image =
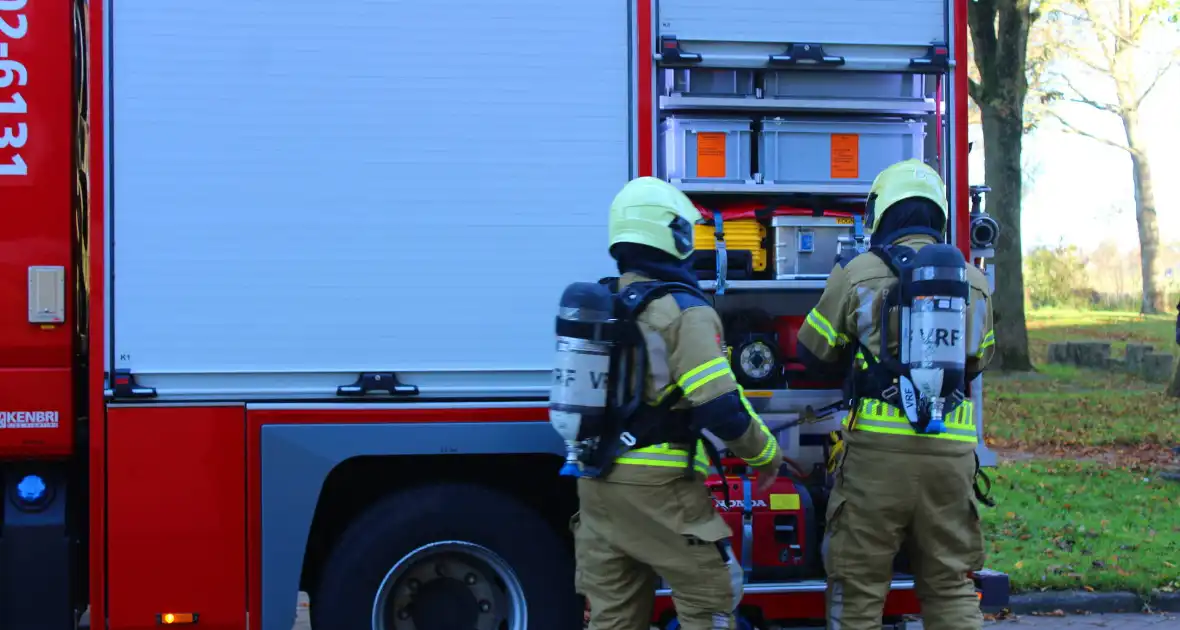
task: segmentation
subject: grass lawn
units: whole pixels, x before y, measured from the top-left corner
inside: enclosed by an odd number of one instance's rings
[[[1112,342],[1112,354],[1120,357],[1127,342],[1152,344],[1159,351],[1174,351],[1174,317],[1162,316],[1143,317],[1128,313],[1092,313],[1053,310],[1030,312],[1029,317],[1030,349],[1039,372],[1027,374],[1002,374],[985,377],[986,434],[990,444],[1001,449],[1045,452],[1065,448],[1091,447],[1156,448],[1180,444],[1180,400],[1166,397],[1161,385],[1147,383],[1134,376],[1045,363],[1047,345],[1052,342],[1100,340]]]
[[[1064,341],[1106,341],[1111,343],[1113,356],[1122,356],[1126,343],[1144,343],[1153,345],[1157,351],[1175,352],[1175,315],[1159,315],[1145,316],[1129,312],[1097,312],[1051,309],[1028,311],[1027,318],[1030,347],[1034,362],[1039,365],[1045,364],[1048,343]]]
[[[999,374],[986,376],[985,415],[988,444],[1006,460],[992,475],[997,508],[983,510],[989,545],[989,567],[1008,572],[1017,590],[1076,588],[1143,591],[1180,589],[1180,483],[1158,481],[1154,473],[1174,461],[1170,448],[1180,444],[1180,400],[1164,397],[1162,385],[1147,383],[1135,377],[1044,363],[1049,342],[1109,340],[1114,356],[1121,356],[1126,343],[1148,343],[1158,351],[1175,352],[1173,316],[1142,317],[1132,313],[1093,313],[1073,311],[1036,311],[1029,314],[1030,349],[1039,372],[1030,374]]]
[[[998,507],[983,511],[990,567],[1008,572],[1014,590],[1061,589],[1128,590],[1146,594],[1154,589],[1174,590],[1180,587],[1180,484],[1157,481],[1100,463],[1063,460],[1047,462],[1016,462],[1003,465],[994,478],[993,494]]]

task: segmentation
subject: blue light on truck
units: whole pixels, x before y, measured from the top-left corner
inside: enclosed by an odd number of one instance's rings
[[[28,506],[33,506],[38,504],[46,498],[47,486],[43,479],[37,475],[26,475],[16,484],[17,495],[17,499],[22,503]]]

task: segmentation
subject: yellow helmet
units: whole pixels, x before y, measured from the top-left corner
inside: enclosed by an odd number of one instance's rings
[[[653,177],[640,177],[627,183],[615,197],[610,207],[608,232],[611,246],[621,243],[633,243],[649,246],[669,254],[680,260],[686,259],[694,250],[694,225],[701,220],[701,214],[685,194],[666,181]]]
[[[879,173],[872,184],[868,199],[868,216],[866,222],[876,231],[886,211],[897,202],[910,198],[921,198],[931,200],[941,209],[944,219],[948,219],[949,209],[944,184],[939,174],[931,167],[918,159],[910,159],[892,164]]]

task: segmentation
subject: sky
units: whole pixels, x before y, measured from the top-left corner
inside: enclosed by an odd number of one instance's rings
[[[1035,180],[1024,201],[1022,221],[1023,244],[1026,250],[1037,245],[1054,245],[1060,241],[1089,249],[1112,237],[1127,247],[1137,245],[1138,239],[1135,220],[1131,161],[1127,153],[1094,140],[1064,131],[1056,121],[1050,120],[1024,138],[1025,165],[1030,167]],[[1180,241],[1180,67],[1175,67],[1157,86],[1141,108],[1141,125],[1149,139],[1148,150],[1162,241]],[[1084,105],[1068,104],[1057,110],[1074,125],[1088,132],[1120,141],[1124,138],[1121,121],[1114,115],[1100,112]],[[984,182],[983,156],[973,150],[970,161],[970,180],[972,184]],[[1079,84],[1080,89],[1101,95],[1103,85],[1094,80]],[[981,129],[972,128],[972,140],[982,140]],[[1180,48],[1179,38],[1172,38],[1171,46]]]

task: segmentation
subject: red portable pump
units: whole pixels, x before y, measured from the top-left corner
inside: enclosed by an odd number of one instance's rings
[[[747,580],[781,580],[821,576],[818,551],[819,547],[815,505],[810,492],[799,478],[784,471],[766,493],[760,493],[754,487],[755,475],[741,459],[723,458],[721,464],[723,476],[711,475],[705,483],[713,494],[717,508],[734,533],[732,540],[734,554],[740,561]]]

